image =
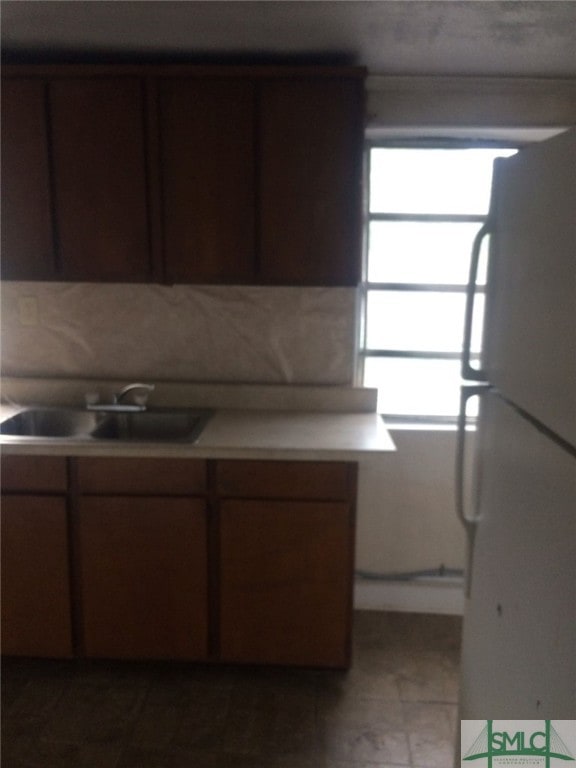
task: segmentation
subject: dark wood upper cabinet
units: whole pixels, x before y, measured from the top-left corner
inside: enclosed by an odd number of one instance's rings
[[[260,229],[260,282],[267,284],[302,285],[355,285],[360,277],[363,83],[361,79],[319,77],[307,79],[272,79],[262,82],[260,97],[260,126],[259,199]]]
[[[61,267],[63,279],[106,281],[142,281],[153,279],[148,226],[147,154],[145,139],[145,106],[143,81],[136,77],[105,77],[99,78],[53,79],[50,85],[50,102],[52,129],[55,203]]]
[[[167,282],[214,283],[252,283],[255,279],[255,95],[254,83],[245,79],[219,79],[178,78],[161,80],[159,87],[159,122],[165,269]]]
[[[168,283],[353,286],[360,280],[363,118],[363,71],[354,68],[212,67],[58,67],[4,68],[2,101],[3,219],[3,278],[124,282],[163,281]]]
[[[18,78],[4,81],[2,85],[2,138],[1,145],[2,179],[1,214],[2,278],[18,280],[54,278],[56,269],[51,212],[50,180],[46,107],[46,86],[43,81]]]

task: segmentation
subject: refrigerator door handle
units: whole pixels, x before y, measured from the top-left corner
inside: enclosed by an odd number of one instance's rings
[[[482,244],[485,237],[491,233],[491,222],[488,218],[475,236],[472,248],[468,283],[466,290],[466,298],[463,347],[461,373],[463,379],[473,381],[488,381],[487,375],[481,368],[475,368],[470,365],[472,332],[478,269]]]
[[[473,550],[476,528],[478,520],[475,510],[468,512],[465,497],[465,493],[466,431],[468,422],[466,410],[468,400],[475,396],[481,397],[493,389],[488,385],[469,385],[461,387],[460,408],[458,419],[458,427],[456,453],[455,482],[456,508],[457,515],[465,529],[467,547],[465,569],[465,594],[466,598],[470,597]]]

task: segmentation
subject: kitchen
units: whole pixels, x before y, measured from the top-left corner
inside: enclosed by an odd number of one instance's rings
[[[201,306],[202,317],[190,312],[189,297],[171,294],[167,301],[160,287],[99,286],[90,291],[78,284],[59,287],[46,283],[34,289],[8,286],[4,299],[3,363],[18,376],[80,377],[121,379],[122,383],[141,378],[154,381],[163,378],[164,358],[158,355],[158,336],[177,338],[177,328],[190,327],[190,338],[182,341],[194,349],[193,360],[182,359],[183,377],[208,381],[252,381],[284,384],[350,386],[354,378],[355,300],[350,288],[304,289],[298,296],[298,318],[307,322],[291,326],[295,297],[286,290],[283,320],[275,300],[273,316],[260,289],[243,289],[196,290],[193,307]],[[370,571],[408,571],[441,564],[458,569],[464,565],[464,536],[453,511],[454,432],[395,431],[393,435],[398,451],[382,460],[367,461],[360,470],[356,567]],[[413,48],[396,47],[388,41],[397,58],[370,70],[367,110],[371,126],[436,127],[454,123],[456,113],[459,127],[520,128],[574,124],[573,73],[557,64],[528,71],[521,83],[501,76],[523,74],[515,69],[499,71],[493,59],[476,64],[459,61],[460,71],[447,60],[433,72],[441,77],[428,78],[428,64],[401,59]],[[424,590],[410,584],[382,588],[357,584],[356,607],[415,611],[419,600],[425,612],[459,612],[460,585],[427,585]],[[34,297],[43,323],[26,327],[19,315],[19,299]],[[106,312],[107,293],[117,290],[118,320]],[[134,329],[129,357],[125,352],[118,329]],[[240,329],[233,339],[220,331],[221,318]],[[149,306],[158,306],[163,326],[150,320]],[[10,3],[4,4],[4,32],[9,37]],[[257,328],[272,323],[270,339],[262,339]],[[131,30],[121,23],[116,27],[124,37]],[[303,354],[303,339],[315,355]],[[420,40],[421,57],[430,42]],[[235,354],[235,346],[243,341],[242,354]],[[246,314],[246,306],[255,311],[256,317]],[[137,359],[132,351],[135,346],[142,352]],[[396,17],[398,38],[403,27]],[[49,15],[38,19],[46,26]]]

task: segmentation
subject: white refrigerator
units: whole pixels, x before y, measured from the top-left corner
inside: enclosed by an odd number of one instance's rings
[[[477,433],[467,431],[465,414],[461,412],[458,460],[458,507],[468,538],[467,592],[463,627],[460,702],[460,719],[576,719],[576,131],[570,131],[522,150],[510,158],[496,160],[490,214],[474,246],[466,319],[465,346],[469,347],[474,309],[476,267],[482,239],[489,235],[489,256],[482,354],[478,369],[472,363],[466,347],[462,374],[477,383],[473,390],[480,393]],[[472,471],[467,458],[474,442]]]

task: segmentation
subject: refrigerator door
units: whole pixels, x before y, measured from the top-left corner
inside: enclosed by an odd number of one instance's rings
[[[471,572],[471,593],[466,603],[463,631],[460,711],[461,719],[574,719],[576,715],[576,458],[540,432],[494,393],[482,398],[478,439],[480,484]]]
[[[520,151],[511,158],[496,160],[490,218],[490,255],[485,320],[482,366],[487,380],[506,396],[572,445],[576,447],[576,129]]]

